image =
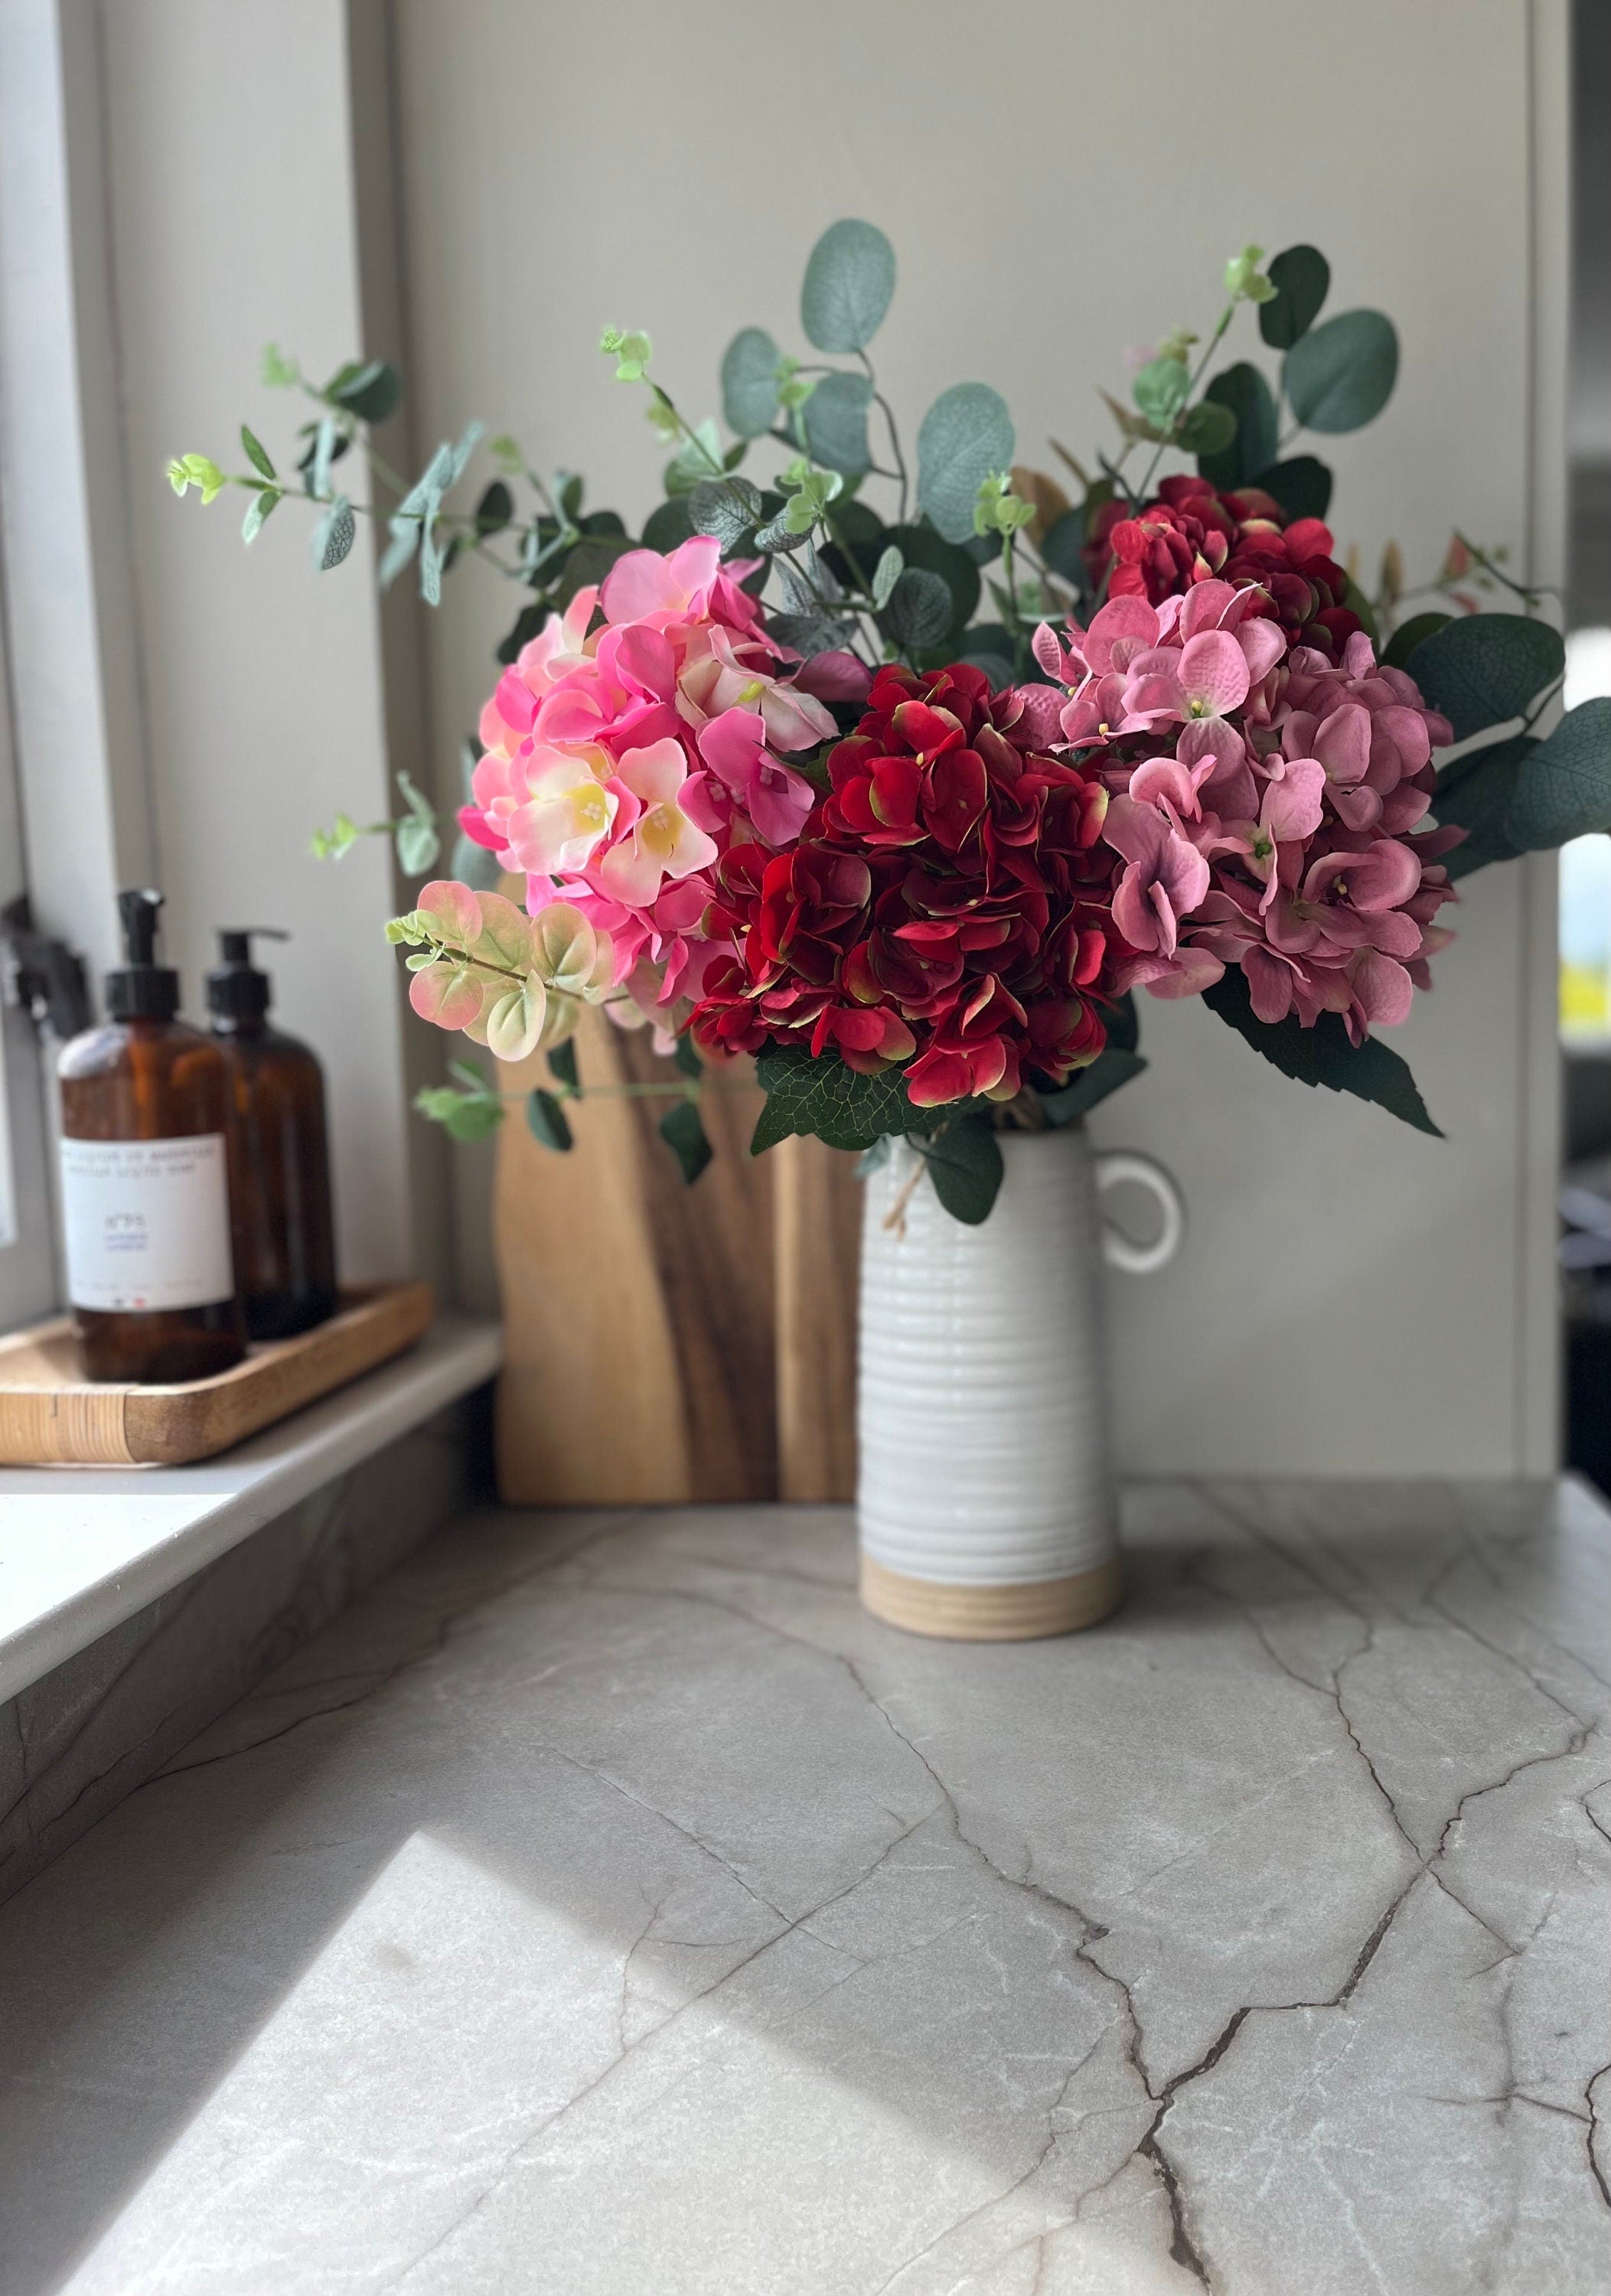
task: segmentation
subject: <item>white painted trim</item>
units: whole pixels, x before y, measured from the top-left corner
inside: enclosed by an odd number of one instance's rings
[[[138,1470],[0,1469],[0,1703],[4,1702],[245,1539],[254,1530],[493,1375],[502,1361],[501,1332],[496,1324],[448,1316],[410,1353],[219,1458],[187,1467]]]

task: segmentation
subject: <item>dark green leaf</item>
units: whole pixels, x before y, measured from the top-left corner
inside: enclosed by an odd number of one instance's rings
[[[692,1079],[698,1079],[703,1073],[703,1065],[692,1037],[684,1033],[677,1038],[674,1058],[675,1063],[681,1073]]]
[[[1328,467],[1314,456],[1295,456],[1256,473],[1248,483],[1270,494],[1291,521],[1308,518],[1325,519],[1329,505],[1334,477]]]
[[[930,406],[920,427],[917,442],[919,504],[933,526],[951,543],[966,543],[974,534],[974,512],[981,483],[989,474],[1011,469],[1015,435],[1007,406],[998,392],[981,383],[961,383],[946,391]]]
[[[496,660],[507,666],[514,662],[523,647],[546,624],[551,610],[546,603],[534,603],[522,609],[516,620],[496,651]]]
[[[1343,603],[1355,613],[1374,647],[1379,647],[1379,633],[1375,610],[1370,601],[1352,576],[1346,576]]]
[[[481,1141],[489,1136],[504,1120],[505,1111],[501,1101],[492,1096],[473,1095],[458,1098],[455,1105],[441,1119],[449,1136],[456,1144],[466,1144]]]
[[[356,536],[356,519],[347,497],[342,495],[335,497],[314,529],[310,540],[314,563],[318,570],[331,570],[341,564],[350,553]]]
[[[990,1117],[978,1116],[954,1122],[930,1138],[925,1152],[933,1185],[941,1205],[955,1219],[968,1225],[980,1225],[989,1218],[1003,1177],[1003,1159]]]
[[[1140,1074],[1148,1064],[1144,1055],[1110,1046],[1095,1061],[1077,1072],[1064,1086],[1052,1091],[1040,1091],[1037,1096],[1048,1124],[1061,1128],[1079,1119],[1112,1093]]]
[[[559,473],[557,477],[558,506],[565,517],[574,523],[580,518],[585,492],[585,481],[579,473]]]
[[[691,1098],[678,1101],[660,1119],[659,1132],[678,1160],[685,1184],[693,1185],[711,1161],[713,1152],[703,1127],[698,1105]]]
[[[619,513],[610,510],[599,510],[587,514],[578,521],[579,532],[586,537],[624,537],[627,531],[624,522]]]
[[[847,218],[832,225],[818,242],[809,259],[801,291],[801,322],[806,337],[818,349],[836,354],[857,353],[870,340],[886,314],[895,286],[896,261],[891,243],[881,231],[863,221]]]
[[[476,507],[474,520],[477,535],[484,537],[504,530],[510,524],[514,512],[514,500],[510,488],[502,480],[494,480],[484,491]]]
[[[1396,381],[1399,355],[1396,332],[1386,316],[1369,309],[1344,313],[1302,336],[1288,353],[1282,370],[1285,394],[1295,417],[1306,427],[1328,435],[1353,430],[1370,422],[1384,407]]]
[[[497,853],[461,832],[454,844],[449,867],[452,879],[479,891],[497,891],[503,869]]]
[[[695,530],[687,496],[669,498],[658,505],[645,521],[643,531],[643,545],[665,554],[690,537]]]
[[[778,612],[769,613],[766,625],[770,635],[780,644],[808,656],[844,647],[852,634],[850,624],[826,615],[820,608],[801,613]]]
[[[1083,552],[1086,532],[1085,505],[1075,505],[1058,517],[1044,537],[1040,553],[1049,570],[1077,587],[1083,586],[1086,577]]]
[[[808,447],[813,460],[822,466],[851,475],[867,471],[871,459],[867,433],[867,419],[873,394],[873,382],[866,375],[841,371],[823,377],[801,410]]]
[[[777,409],[777,370],[780,356],[775,341],[764,330],[748,327],[732,340],[723,357],[720,374],[724,416],[729,428],[741,439],[749,439],[763,436],[772,426]]]
[[[888,603],[879,618],[880,627],[895,644],[908,651],[941,645],[953,624],[952,594],[941,576],[919,568],[907,568],[896,578]]]
[[[1266,344],[1283,350],[1289,349],[1309,331],[1325,301],[1330,281],[1329,266],[1324,256],[1311,246],[1301,243],[1281,252],[1269,264],[1267,275],[1277,291],[1276,297],[1258,307],[1261,334]]]
[[[277,475],[274,465],[266,450],[248,426],[242,422],[240,432],[242,447],[253,466],[265,480],[274,483]]]
[[[1238,429],[1237,415],[1230,406],[1206,397],[1188,411],[1179,432],[1179,444],[1186,450],[1199,455],[1219,455],[1232,448]]]
[[[1247,984],[1239,968],[1232,967],[1204,994],[1204,1002],[1284,1074],[1304,1084],[1347,1093],[1378,1104],[1412,1127],[1438,1137],[1443,1136],[1427,1112],[1407,1064],[1378,1039],[1369,1037],[1357,1048],[1350,1043],[1342,1018],[1325,1012],[1312,1029],[1303,1029],[1293,1015],[1275,1025],[1260,1021],[1253,1013]]]
[[[918,569],[938,575],[946,583],[952,598],[952,627],[965,629],[978,606],[981,591],[980,571],[967,554],[945,539],[931,526],[921,523],[893,528],[887,532],[886,541],[900,550],[906,569]]]
[[[1512,841],[1524,851],[1551,849],[1579,835],[1611,829],[1611,698],[1597,697],[1573,709],[1526,762],[1516,783],[1506,826]]]
[[[563,610],[581,588],[602,583],[615,562],[635,545],[625,537],[585,537],[574,545],[565,560],[563,575],[554,593],[555,603]]]
[[[918,1116],[907,1098],[902,1073],[891,1070],[869,1078],[851,1070],[833,1053],[815,1060],[804,1047],[772,1048],[758,1057],[756,1077],[767,1097],[750,1146],[754,1155],[793,1134],[811,1134],[834,1147],[860,1151],[884,1135],[905,1132],[914,1128]]]
[[[1444,864],[1451,879],[1458,880],[1489,864],[1514,857],[1518,849],[1510,840],[1506,824],[1521,770],[1541,744],[1529,736],[1517,736],[1466,754],[1443,769],[1434,799],[1434,814],[1438,824],[1463,827],[1468,832],[1467,841],[1445,856]]]
[[[528,1127],[533,1137],[543,1146],[560,1152],[567,1152],[574,1145],[571,1128],[560,1103],[552,1093],[539,1087],[529,1094],[526,1107]]]
[[[1138,1049],[1139,1030],[1138,1008],[1134,992],[1125,992],[1104,1008],[1107,1047],[1132,1053]]]
[[[1380,659],[1386,666],[1405,668],[1410,656],[1418,645],[1448,625],[1454,618],[1451,613],[1436,611],[1428,611],[1412,617],[1395,630]]]
[[[1232,489],[1250,482],[1254,473],[1274,463],[1278,446],[1278,413],[1275,400],[1262,373],[1246,362],[1239,362],[1215,377],[1206,388],[1204,401],[1228,408],[1236,417],[1237,428],[1234,442],[1221,452],[1198,455],[1198,472],[1218,488]]]
[[[387,362],[373,361],[354,368],[343,369],[329,388],[328,395],[347,411],[373,424],[383,422],[394,409],[401,394],[401,380],[398,370]]]
[[[547,1056],[548,1068],[555,1079],[575,1092],[579,1086],[575,1037],[569,1037],[549,1050]]]
[[[1416,645],[1402,665],[1428,702],[1451,720],[1456,742],[1496,724],[1525,715],[1533,701],[1564,673],[1565,653],[1562,638],[1548,623],[1508,613],[1485,613],[1456,619]]]

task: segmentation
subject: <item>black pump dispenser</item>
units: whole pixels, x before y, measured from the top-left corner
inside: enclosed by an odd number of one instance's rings
[[[210,1011],[219,1018],[239,1021],[260,1019],[267,1011],[270,1001],[269,976],[252,965],[251,944],[254,936],[285,940],[291,936],[282,929],[261,928],[218,929],[221,964],[207,974],[207,1001]]]
[[[120,891],[117,900],[127,957],[125,966],[108,972],[103,980],[109,1016],[116,1021],[140,1018],[167,1022],[174,1018],[179,1004],[179,976],[176,970],[154,963],[154,948],[159,914],[164,897],[153,889],[132,889]]]

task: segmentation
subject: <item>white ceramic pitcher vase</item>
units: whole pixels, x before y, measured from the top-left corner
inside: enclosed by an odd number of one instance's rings
[[[1137,1275],[1162,1267],[1179,1248],[1186,1218],[1174,1179],[1153,1160],[1130,1152],[1096,1152],[1079,1125],[1057,1131],[1001,1134],[1005,1178],[988,1220],[970,1227],[946,1213],[927,1177],[911,1187],[916,1152],[901,1142],[867,1182],[860,1284],[858,1497],[862,1602],[876,1616],[911,1631],[958,1639],[1027,1639],[1096,1624],[1122,1597],[1115,1495],[1110,1465],[1102,1259]],[[1150,1189],[1163,1213],[1157,1239],[1140,1245],[1098,1216],[1097,1193],[1128,1180]]]

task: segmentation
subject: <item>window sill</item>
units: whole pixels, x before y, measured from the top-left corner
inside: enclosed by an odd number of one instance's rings
[[[211,1562],[300,1500],[491,1377],[501,1361],[501,1333],[495,1323],[446,1315],[411,1352],[219,1457],[187,1467],[117,1470],[0,1469],[0,1704]]]

